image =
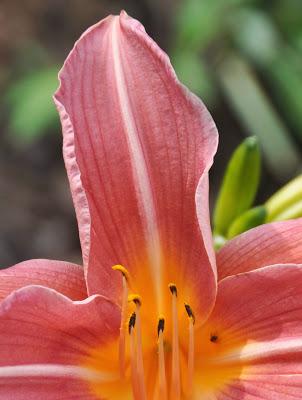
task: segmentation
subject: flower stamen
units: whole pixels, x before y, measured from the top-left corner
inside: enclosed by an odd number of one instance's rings
[[[128,329],[129,329],[130,343],[130,357],[131,373],[131,377],[133,396],[135,400],[139,400],[138,378],[137,369],[136,347],[136,337],[134,327],[135,329],[136,318],[136,314],[137,313],[133,312],[129,320]]]
[[[135,322],[136,330],[136,366],[138,386],[138,392],[140,400],[146,400],[146,392],[144,372],[143,355],[142,332],[141,327],[141,323],[140,308],[142,303],[139,295],[133,294],[128,296],[128,301],[133,301],[136,307],[136,312],[135,310],[136,318],[136,324]]]
[[[172,400],[180,400],[181,391],[180,386],[180,368],[179,345],[179,336],[178,323],[177,300],[177,288],[175,284],[171,283],[168,285],[172,295],[172,364],[171,385],[171,390],[170,388],[171,395]]]
[[[163,317],[159,317],[158,328],[158,351],[159,373],[159,393],[160,399],[165,400],[167,400],[167,388],[166,375],[165,366],[164,345],[164,331],[165,321]]]
[[[189,337],[188,354],[187,385],[187,394],[189,398],[192,396],[193,388],[194,366],[194,333],[195,317],[193,312],[191,308],[188,304],[185,303],[185,308],[189,318]]]
[[[125,376],[125,364],[126,342],[126,325],[128,302],[127,303],[128,297],[128,288],[129,274],[126,268],[121,265],[116,265],[111,268],[115,271],[119,271],[122,275],[122,285],[123,289],[122,296],[121,319],[120,331],[119,344],[119,364],[120,376],[123,380]]]

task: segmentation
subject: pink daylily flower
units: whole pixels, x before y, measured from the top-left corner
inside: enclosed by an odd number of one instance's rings
[[[69,55],[60,74],[60,87],[54,97],[61,118],[64,139],[63,152],[79,226],[84,268],[67,262],[44,260],[30,260],[0,272],[0,400],[45,400],[150,399],[289,400],[302,398],[302,269],[300,264],[302,252],[302,220],[273,223],[256,228],[233,239],[215,256],[212,244],[208,202],[208,174],[217,146],[217,133],[213,120],[201,101],[179,83],[167,57],[148,36],[140,23],[122,12],[120,16],[109,16],[85,32]]]

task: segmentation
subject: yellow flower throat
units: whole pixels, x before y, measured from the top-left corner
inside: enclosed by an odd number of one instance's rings
[[[137,294],[133,294],[131,289],[133,285],[129,272],[122,265],[117,265],[112,268],[120,272],[122,277],[121,319],[119,336],[91,351],[86,363],[86,367],[100,372],[100,379],[90,382],[93,393],[100,399],[117,400],[190,400],[202,398],[208,399],[218,389],[222,388],[226,383],[240,375],[243,366],[237,363],[219,363],[226,353],[232,350],[232,334],[226,332],[218,321],[195,321],[196,316],[190,304],[184,302],[184,298],[174,283],[168,284],[164,305],[164,315],[156,315],[156,307],[152,300],[152,286],[148,287],[144,279],[144,286],[139,286],[144,292],[144,298]],[[102,376],[110,377],[108,381],[102,380]]]

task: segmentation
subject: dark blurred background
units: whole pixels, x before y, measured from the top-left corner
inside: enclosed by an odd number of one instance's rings
[[[147,31],[170,56],[181,80],[203,99],[213,116],[220,132],[220,146],[211,175],[211,200],[214,198],[228,159],[233,149],[248,135],[257,135],[261,145],[263,161],[261,188],[257,199],[260,204],[278,188],[301,171],[302,116],[302,0],[135,0],[131,1],[107,0],[0,0],[0,86],[2,95],[0,118],[1,145],[0,150],[0,265],[4,267],[29,258],[50,258],[81,262],[77,228],[61,153],[61,134],[58,118],[51,97],[57,86],[57,73],[74,42],[86,28],[111,13],[118,13],[122,8],[145,25]]]

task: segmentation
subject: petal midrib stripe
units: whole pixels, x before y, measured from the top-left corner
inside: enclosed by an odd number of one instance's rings
[[[161,258],[159,232],[156,216],[156,211],[154,203],[154,198],[152,193],[151,184],[143,151],[139,138],[139,136],[131,109],[130,100],[127,93],[127,87],[123,70],[118,37],[120,26],[119,18],[115,18],[113,23],[112,32],[112,41],[113,61],[117,92],[129,151],[134,179],[136,186],[138,201],[144,220],[146,240],[148,245],[149,264],[153,270],[152,274],[157,292],[157,299],[160,299],[161,287]]]
[[[38,377],[61,378],[78,378],[87,380],[100,381],[106,381],[106,382],[115,380],[117,378],[115,374],[110,374],[83,367],[72,365],[50,364],[23,364],[25,365],[4,366],[0,367],[0,379],[7,378],[17,378]]]

